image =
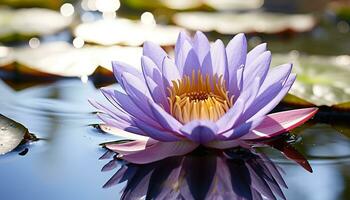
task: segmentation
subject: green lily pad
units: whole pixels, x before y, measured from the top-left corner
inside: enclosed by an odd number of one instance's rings
[[[297,79],[291,89],[290,94],[295,96],[295,98],[288,97],[283,100],[288,103],[300,105],[304,105],[308,102],[317,106],[337,106],[341,109],[348,108],[350,100],[350,57],[345,55],[341,56],[314,56],[298,55],[298,53],[291,53],[286,55],[278,54],[273,56],[273,66],[288,62],[292,62],[294,65],[293,70],[297,75]]]
[[[111,19],[109,20],[100,20],[98,21],[80,24],[74,31],[74,34],[85,41],[96,44],[103,45],[111,45],[120,44],[130,46],[140,46],[146,41],[152,41],[162,46],[167,46],[174,45],[176,42],[178,34],[181,30],[181,28],[174,26],[170,26],[156,25],[154,19],[148,19],[143,22],[124,19]]]
[[[11,151],[17,147],[24,139],[25,135],[29,135],[28,130],[23,125],[16,122],[0,114],[0,155],[5,154]]]
[[[289,14],[275,13],[259,12],[237,13],[222,13],[200,12],[185,12],[174,15],[173,20],[178,25],[193,30],[199,30],[207,32],[214,31],[223,34],[234,34],[242,32],[249,33],[254,33],[254,32],[270,34],[278,33],[286,31],[303,32],[311,30],[316,24],[316,20],[313,15],[307,14]]]
[[[21,9],[15,10],[7,8],[0,8],[0,41],[11,41],[20,38],[28,38],[33,36],[46,35],[52,34],[64,29],[69,26],[72,21],[72,17],[66,17],[62,16],[59,12],[51,10],[38,8]]]

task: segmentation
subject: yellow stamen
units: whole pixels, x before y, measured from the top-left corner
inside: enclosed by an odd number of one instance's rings
[[[216,121],[223,115],[232,107],[233,103],[233,96],[230,97],[228,91],[226,90],[225,83],[222,76],[219,77],[215,76],[211,79],[208,74],[204,75],[199,71],[193,71],[191,76],[186,75],[180,80],[176,81],[172,81],[172,87],[168,88],[169,95],[168,96],[168,100],[170,107],[170,114],[172,115],[182,123],[186,123],[192,120],[199,119]]]

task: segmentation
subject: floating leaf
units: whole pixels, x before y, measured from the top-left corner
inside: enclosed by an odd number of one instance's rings
[[[12,52],[12,49],[8,47],[4,46],[0,46],[0,66],[3,66],[8,65],[12,63],[13,63],[14,60]]]
[[[350,101],[350,57],[348,56],[305,56],[292,53],[288,55],[274,55],[273,60],[273,65],[275,66],[289,61],[294,63],[293,71],[299,74],[289,93],[297,97],[292,98],[288,97],[283,100],[288,103],[300,105],[308,105],[308,102],[317,106],[332,106],[340,104],[338,109],[343,109],[350,105],[345,103]]]
[[[26,47],[14,49],[12,54],[15,62],[19,65],[6,66],[3,70],[11,71],[16,70],[17,73],[44,76],[48,76],[52,75],[66,77],[81,77],[88,76],[94,73],[97,67],[101,66],[104,70],[102,73],[108,72],[112,76],[111,69],[112,69],[111,62],[113,60],[120,60],[135,67],[140,66],[140,61],[133,58],[140,57],[143,49],[135,47],[123,47],[115,46],[111,47],[87,46],[80,49],[74,48],[71,44],[64,42],[45,43],[39,47],[34,49]]]
[[[162,46],[167,46],[175,44],[178,34],[181,29],[179,27],[171,26],[165,26],[153,24],[150,21],[150,24],[144,24],[137,21],[133,21],[125,19],[116,19],[114,20],[101,20],[93,22],[85,23],[77,26],[74,32],[76,36],[88,42],[103,45],[108,45],[121,44],[131,46],[138,46],[142,45],[146,41],[152,41]]]
[[[23,9],[14,10],[6,8],[0,8],[0,40],[8,41],[16,38],[16,36],[24,36],[28,37],[40,35],[45,35],[52,34],[69,26],[73,18],[62,16],[59,12],[46,9],[37,8]]]
[[[29,134],[27,129],[23,125],[16,122],[0,114],[0,154],[5,154],[11,151],[17,147],[23,140],[25,136]]]
[[[257,9],[259,8],[263,5],[264,1],[265,0],[243,0],[245,1],[239,0],[204,0],[205,4],[217,10],[246,10]]]
[[[174,22],[179,25],[192,30],[199,30],[207,32],[214,31],[224,34],[234,34],[242,32],[249,33],[255,32],[271,34],[290,30],[296,32],[303,32],[311,30],[315,26],[316,22],[315,18],[309,14],[289,14],[275,13],[259,12],[237,13],[221,13],[199,12],[186,12],[174,15]]]

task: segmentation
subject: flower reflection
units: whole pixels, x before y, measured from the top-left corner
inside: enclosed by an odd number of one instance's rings
[[[117,155],[109,151],[100,158],[105,159],[113,156],[113,159],[103,167],[102,171],[108,171],[118,168],[117,171],[103,187],[108,188],[116,184],[126,182],[126,185],[121,192],[121,199],[281,199],[286,199],[282,189],[288,187],[282,177],[283,170],[279,166],[275,164],[263,153],[259,153],[245,149],[239,148],[223,151],[209,151],[203,148],[198,148],[197,150],[185,156],[170,157],[159,161],[147,164],[136,164],[119,161]],[[288,152],[296,155],[300,154],[294,150]],[[306,162],[305,158],[301,158]]]

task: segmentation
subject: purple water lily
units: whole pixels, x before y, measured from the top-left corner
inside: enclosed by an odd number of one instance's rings
[[[128,135],[138,139],[126,143],[105,145],[109,149],[119,153],[122,158],[133,163],[149,163],[172,156],[183,155],[192,151],[200,145],[217,149],[226,149],[239,146],[248,147],[255,141],[273,137],[286,132],[305,122],[317,112],[317,108],[308,108],[268,114],[282,99],[287,94],[297,75],[291,73],[292,64],[285,64],[270,69],[271,52],[266,50],[266,44],[260,44],[247,53],[247,43],[244,34],[238,34],[225,46],[220,39],[211,45],[203,33],[197,32],[193,39],[183,32],[179,34],[175,49],[175,60],[171,59],[162,48],[152,42],[145,42],[141,59],[142,73],[129,65],[117,61],[113,61],[113,71],[124,92],[107,88],[100,89],[110,103],[106,105],[96,102],[90,102],[101,111],[98,115],[104,123],[111,127],[121,134]]]

